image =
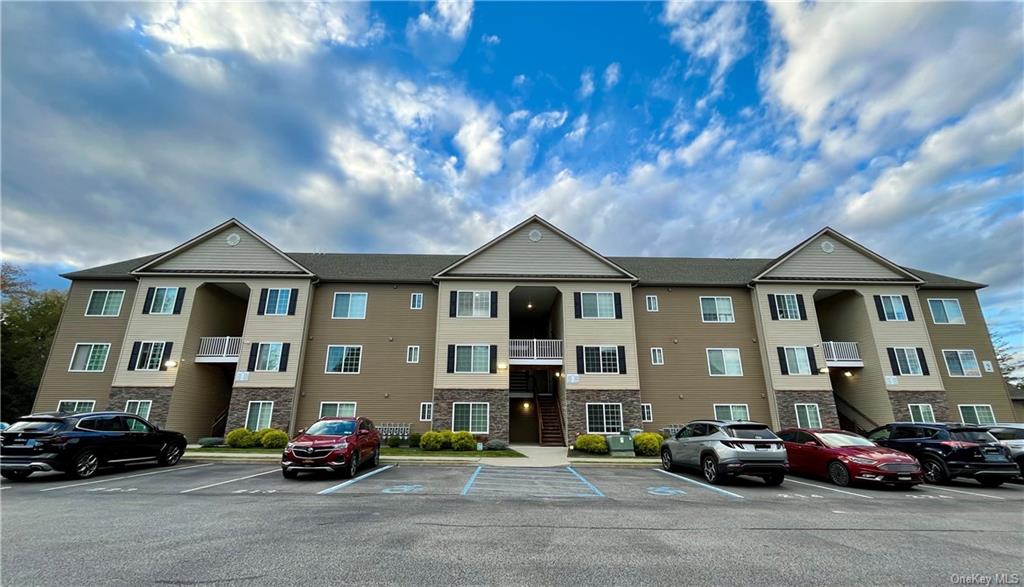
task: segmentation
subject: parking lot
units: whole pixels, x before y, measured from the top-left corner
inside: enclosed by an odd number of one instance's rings
[[[469,466],[384,465],[349,480],[325,475],[286,480],[275,465],[184,462],[173,468],[133,468],[105,471],[89,481],[73,481],[59,475],[36,475],[20,483],[1,483],[3,584],[274,583],[337,580],[339,573],[356,572],[363,583],[551,583],[554,576],[534,570],[532,561],[561,571],[560,580],[675,584],[681,577],[706,582],[861,584],[867,582],[925,584],[948,583],[953,574],[1020,573],[1024,564],[1024,484],[985,489],[970,481],[911,489],[841,488],[816,480],[789,477],[781,487],[767,487],[756,478],[719,486],[706,485],[695,472],[669,473],[657,469],[586,466],[542,469]],[[61,552],[61,565],[53,565],[54,552]]]

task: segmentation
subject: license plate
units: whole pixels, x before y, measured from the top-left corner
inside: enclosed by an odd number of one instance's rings
[[[311,460],[307,459],[302,461],[303,463],[304,464],[309,465],[314,463],[314,460]]]
[[[755,450],[770,450],[771,447],[766,445],[755,445]]]
[[[902,480],[910,480],[912,476],[908,475],[899,475],[899,479]]]

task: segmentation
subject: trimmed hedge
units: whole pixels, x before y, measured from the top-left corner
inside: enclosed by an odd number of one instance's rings
[[[419,447],[421,442],[422,435],[418,433],[411,433],[409,436],[409,447]]]
[[[225,438],[227,445],[233,448],[251,448],[256,447],[259,443],[259,438],[256,433],[244,428],[237,428],[229,432]]]
[[[401,438],[398,436],[389,436],[386,440],[386,445],[391,448],[398,448],[401,444]]]
[[[442,441],[441,449],[451,449],[452,447],[453,432],[450,430],[442,430],[437,433],[440,434]]]
[[[282,449],[289,443],[289,437],[287,433],[281,430],[275,429],[270,429],[263,431],[263,432],[260,438],[260,444],[263,448],[274,449]]]
[[[610,451],[605,437],[601,435],[591,434],[585,434],[577,437],[575,444],[576,450],[593,454],[606,454]]]
[[[431,431],[423,434],[420,441],[420,448],[426,451],[435,451],[443,449],[443,435],[438,432]]]
[[[633,439],[634,447],[634,451],[637,456],[658,456],[660,453],[660,449],[663,438],[659,433],[653,432],[645,432],[636,435]]]
[[[500,439],[492,439],[486,442],[485,447],[488,450],[506,450],[510,447],[508,443]]]
[[[202,447],[214,447],[219,446],[225,444],[225,439],[222,437],[203,437],[198,440],[198,444]]]
[[[452,435],[451,445],[454,450],[459,451],[471,451],[476,449],[476,439],[469,431],[460,431]]]

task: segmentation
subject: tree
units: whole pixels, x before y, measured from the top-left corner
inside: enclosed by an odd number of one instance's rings
[[[996,334],[992,336],[992,341],[1000,371],[1007,385],[1013,387],[1024,389],[1024,354],[1019,352],[1015,352],[1013,348],[1001,335]]]

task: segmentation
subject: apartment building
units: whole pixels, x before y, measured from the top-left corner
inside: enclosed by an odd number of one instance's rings
[[[412,430],[453,429],[510,441],[562,445],[582,433],[608,434],[631,428],[658,429],[697,418],[753,419],[781,426],[838,427],[862,431],[893,420],[990,422],[1015,420],[1013,404],[1002,379],[976,293],[983,285],[898,265],[827,227],[773,259],[605,257],[536,215],[466,255],[285,253],[233,218],[172,250],[64,275],[72,282],[68,299],[35,402],[35,411],[127,410],[195,440],[237,427],[297,429],[323,416],[364,414],[379,424],[409,425]]]

